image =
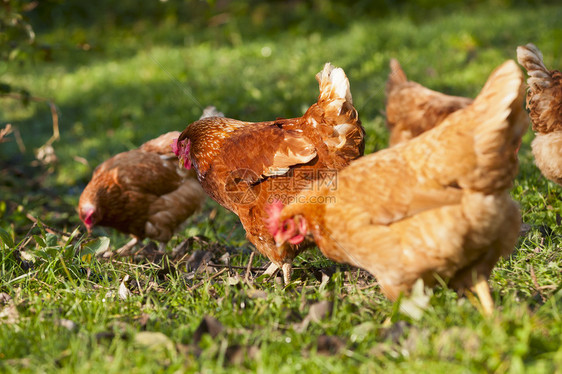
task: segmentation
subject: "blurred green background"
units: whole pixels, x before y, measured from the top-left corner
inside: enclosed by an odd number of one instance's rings
[[[547,66],[562,66],[562,6],[557,2],[510,0],[482,1],[339,1],[164,1],[102,0],[93,2],[56,0],[34,1],[3,0],[0,57],[0,129],[10,122],[15,130],[0,146],[0,191],[4,201],[24,201],[28,209],[51,204],[43,216],[66,227],[78,223],[73,210],[80,192],[99,163],[118,152],[128,150],[164,132],[181,129],[200,116],[202,107],[214,105],[229,117],[252,121],[299,116],[316,100],[318,89],[314,76],[327,61],[344,68],[350,80],[355,104],[368,133],[367,153],[386,147],[387,135],[384,125],[384,87],[390,57],[398,58],[409,77],[431,88],[453,94],[471,96],[476,94],[493,68],[508,58],[514,58],[517,45],[533,42],[543,51]],[[37,162],[36,151],[52,137],[53,125],[49,105],[45,102],[34,102],[30,97],[48,98],[57,106],[60,123],[60,139],[52,143],[54,156]],[[0,208],[4,220],[16,206]],[[528,146],[523,146],[523,160]]]

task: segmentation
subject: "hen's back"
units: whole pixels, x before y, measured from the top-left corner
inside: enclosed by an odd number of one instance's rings
[[[544,64],[542,54],[537,47],[530,43],[525,46],[519,46],[517,49],[517,57],[520,64],[527,70],[529,77],[527,81],[529,87],[527,94],[527,105],[533,125],[533,130],[544,134],[556,131],[562,130],[562,73],[555,70],[548,70]]]
[[[435,283],[434,273],[453,282],[453,286],[461,288],[473,285],[472,271],[486,278],[499,257],[513,250],[520,220],[517,205],[511,200],[508,191],[517,169],[517,161],[514,151],[527,125],[523,108],[523,81],[521,71],[513,61],[509,61],[494,71],[473,104],[452,114],[439,126],[408,142],[364,157],[354,162],[338,174],[338,184],[331,204],[326,204],[323,226],[330,230],[330,239],[337,244],[321,249],[328,257],[362,267],[373,272],[387,297],[394,299],[403,291],[408,291],[420,276],[429,284]]]
[[[392,59],[390,63],[390,71],[386,86],[386,124],[391,132],[389,144],[391,146],[407,141],[438,125],[450,114],[469,105],[473,100],[469,98],[447,95],[427,88],[413,81],[408,81],[406,76],[397,60]]]
[[[175,134],[169,133],[145,143],[137,149],[118,154],[105,161],[96,168],[90,181],[81,195],[79,206],[92,205],[103,215],[97,224],[115,229],[142,238],[146,237],[164,242],[168,240],[179,225],[197,210],[202,204],[205,198],[205,194],[192,172],[178,168],[178,159],[171,152],[169,139]]]

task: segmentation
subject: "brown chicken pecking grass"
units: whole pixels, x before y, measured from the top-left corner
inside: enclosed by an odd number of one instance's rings
[[[316,75],[321,90],[318,99],[302,117],[255,123],[226,118],[209,118],[192,123],[183,132],[178,140],[177,153],[183,160],[185,166],[194,168],[205,191],[218,203],[238,216],[246,232],[246,237],[258,250],[273,262],[267,272],[271,273],[278,268],[282,268],[285,282],[289,282],[292,261],[301,252],[313,243],[308,241],[278,249],[269,232],[265,221],[268,215],[265,208],[272,201],[278,199],[289,202],[302,191],[312,188],[318,183],[322,183],[337,171],[362,155],[364,150],[364,130],[352,102],[349,82],[343,70],[327,63],[322,71]]]
[[[366,269],[376,277],[383,293],[391,300],[396,300],[401,293],[409,293],[416,279],[423,278],[425,285],[434,285],[438,276],[458,290],[471,289],[477,293],[486,314],[492,313],[494,308],[487,281],[492,269],[500,257],[511,253],[518,237],[520,218],[518,206],[511,198],[509,192],[517,172],[518,161],[515,151],[528,124],[528,118],[523,108],[523,75],[514,61],[507,61],[493,72],[479,95],[472,104],[448,116],[442,124],[409,141],[354,161],[338,174],[336,191],[326,188],[312,201],[311,197],[284,207],[278,203],[271,207],[271,233],[281,248],[291,239],[311,234],[324,255],[335,261],[347,263]]]

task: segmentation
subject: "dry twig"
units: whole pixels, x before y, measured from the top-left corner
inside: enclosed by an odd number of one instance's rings
[[[198,288],[206,282],[211,280],[228,271],[228,270],[229,269],[225,268],[220,271],[209,277],[201,281],[195,285],[189,288],[188,291],[191,291]]]
[[[41,224],[45,229],[48,232],[52,234],[57,234],[65,236],[70,238],[72,235],[72,233],[68,233],[48,225],[43,222],[41,222]],[[29,213],[26,213],[26,217],[33,222],[34,222],[34,226],[38,224],[38,219],[33,216]]]
[[[6,126],[2,129],[0,131],[0,143],[5,142],[8,140],[3,140],[3,138],[11,133],[12,133],[12,125],[10,124],[6,124]]]
[[[541,297],[544,303],[546,300],[545,296],[543,295],[542,290],[544,288],[540,287],[540,286],[537,280],[533,265],[531,263],[530,268],[530,274],[534,287],[537,291]]]
[[[52,146],[55,141],[60,139],[59,122],[59,117],[57,108],[53,101],[49,99],[34,96],[30,96],[17,93],[6,93],[4,94],[0,94],[0,97],[4,97],[21,101],[26,100],[37,102],[43,102],[47,103],[50,109],[51,113],[53,132],[53,134],[49,140],[42,146],[38,149],[47,149]],[[25,146],[23,140],[19,131],[16,127],[13,131],[15,138],[16,142],[21,153],[25,153]],[[1,143],[2,136],[0,136],[0,141]]]
[[[253,250],[250,256],[246,270],[245,276],[244,278],[247,283],[248,283],[251,270],[251,265],[252,265],[255,253]]]

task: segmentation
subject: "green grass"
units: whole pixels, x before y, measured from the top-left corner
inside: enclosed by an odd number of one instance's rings
[[[227,252],[233,268],[213,277],[214,272],[193,273],[181,265],[170,267],[159,261],[102,261],[88,257],[89,239],[77,231],[71,239],[57,231],[72,233],[80,224],[74,207],[95,166],[114,154],[134,147],[165,131],[180,130],[200,115],[200,106],[215,105],[228,116],[253,121],[301,115],[318,95],[314,76],[327,60],[344,68],[350,80],[354,101],[368,134],[367,153],[386,147],[387,135],[384,125],[384,85],[391,56],[399,59],[409,77],[427,86],[458,95],[475,96],[492,69],[515,54],[515,46],[533,41],[544,53],[547,66],[562,67],[562,6],[508,6],[498,1],[492,5],[426,10],[409,7],[377,17],[375,12],[355,8],[294,5],[294,10],[268,4],[248,12],[234,9],[225,23],[215,24],[214,13],[186,22],[169,15],[162,21],[140,19],[127,22],[80,22],[59,14],[55,25],[41,26],[38,35],[53,48],[53,61],[14,66],[0,65],[1,80],[30,89],[33,95],[52,99],[59,108],[61,139],[53,144],[58,162],[45,166],[34,164],[34,150],[50,139],[52,127],[49,109],[43,102],[27,105],[1,98],[0,125],[11,122],[20,132],[27,151],[20,153],[15,141],[0,144],[0,269],[0,291],[10,296],[0,303],[0,370],[7,372],[223,372],[376,372],[562,372],[562,255],[560,251],[560,188],[540,176],[530,153],[531,131],[525,137],[520,154],[521,168],[512,193],[521,206],[523,219],[532,228],[519,242],[512,256],[499,262],[490,280],[499,313],[485,320],[467,298],[459,298],[452,290],[437,288],[430,295],[430,305],[419,321],[411,318],[381,296],[375,282],[363,273],[343,267],[323,285],[313,273],[334,265],[313,250],[298,258],[294,284],[285,289],[272,280],[241,281],[251,248],[236,217],[211,202],[169,244],[170,250],[190,236],[205,237],[208,242],[194,242],[192,249],[212,250],[215,264]],[[204,335],[195,342],[197,328],[205,315],[216,317],[224,327],[216,336]],[[311,306],[320,301],[332,301],[331,314],[302,327]],[[95,235],[110,237],[112,248],[124,244],[129,238],[114,231],[99,229]],[[325,335],[337,337],[342,348],[327,355],[319,341]],[[125,276],[130,296],[122,300],[117,293]],[[35,216],[47,226],[33,225],[26,215]],[[253,266],[264,266],[267,260],[258,255]],[[140,332],[159,332],[165,335],[147,337]],[[18,259],[20,249],[27,258]]]

